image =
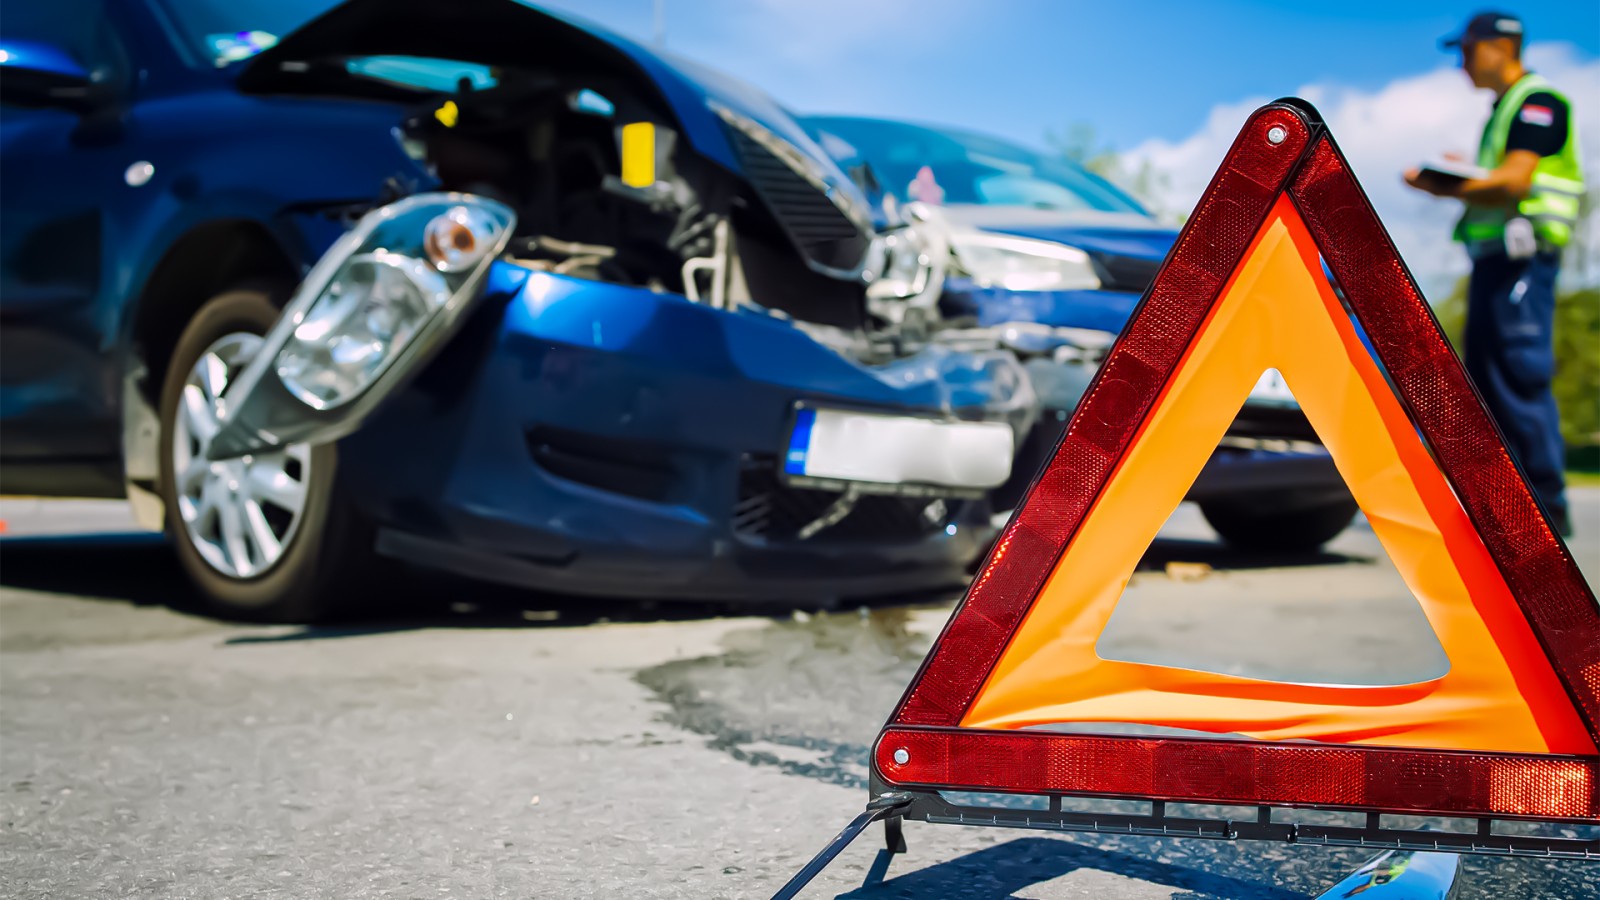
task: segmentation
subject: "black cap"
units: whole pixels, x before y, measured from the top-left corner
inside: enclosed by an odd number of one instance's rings
[[[1441,39],[1441,47],[1448,49],[1454,48],[1466,43],[1503,37],[1519,38],[1523,37],[1523,23],[1517,16],[1503,12],[1488,11],[1478,13],[1471,18],[1459,34]]]

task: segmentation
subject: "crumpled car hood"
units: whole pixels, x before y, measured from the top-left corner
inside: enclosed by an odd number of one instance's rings
[[[708,104],[718,102],[778,134],[814,161],[832,188],[867,203],[857,187],[780,103],[756,88],[698,64],[656,51],[574,16],[538,9],[515,0],[348,0],[286,36],[243,66],[235,84],[246,93],[326,94],[392,100],[427,96],[425,91],[409,92],[349,73],[343,65],[346,59],[376,56],[408,56],[453,60],[491,66],[548,66],[581,72],[609,61],[631,67],[657,88],[662,102],[680,123],[685,136],[699,153],[731,171],[746,174],[721,120]]]

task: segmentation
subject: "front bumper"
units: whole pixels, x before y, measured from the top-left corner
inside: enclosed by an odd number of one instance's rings
[[[723,312],[650,291],[564,278],[501,265],[471,320],[421,375],[341,444],[341,484],[380,530],[379,550],[400,559],[493,580],[564,592],[636,597],[794,600],[855,597],[962,586],[970,563],[994,536],[988,502],[942,498],[866,497],[836,523],[802,540],[801,527],[830,510],[838,495],[786,486],[776,476],[796,401],[895,412],[945,412],[968,418],[1016,417],[1020,431],[1033,413],[1007,401],[1004,387],[976,378],[882,378],[824,348],[788,324],[757,313]]]

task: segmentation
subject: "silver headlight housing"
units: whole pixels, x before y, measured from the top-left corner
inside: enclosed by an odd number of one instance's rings
[[[299,442],[327,443],[347,434],[453,336],[477,297],[494,261],[503,254],[516,225],[516,214],[504,204],[477,195],[439,192],[414,195],[370,211],[321,257],[265,338],[259,352],[229,385],[218,403],[219,428],[207,450],[208,458],[223,459]]]
[[[456,301],[458,293],[475,286],[485,268],[503,248],[515,218],[509,208],[486,198],[466,195],[426,194],[410,197],[369,214],[314,268],[297,300],[305,305],[292,316],[293,330],[274,360],[273,372],[292,396],[314,409],[329,410],[345,405],[370,387],[399,359],[429,324]]]
[[[1013,291],[1097,290],[1102,284],[1087,253],[1079,248],[1059,243],[977,231],[960,231],[951,234],[950,243],[957,265],[981,287],[996,287]]]

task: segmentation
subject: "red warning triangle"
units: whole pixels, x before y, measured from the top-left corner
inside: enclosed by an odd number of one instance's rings
[[[1056,450],[931,651],[875,745],[874,774],[887,786],[903,789],[1001,791],[1600,822],[1600,608],[1563,542],[1557,537],[1342,155],[1313,112],[1284,100],[1259,109],[1247,123],[1075,414]],[[1141,555],[1189,488],[1264,370],[1281,372],[1433,628],[1452,665],[1443,676],[1402,686],[1292,684],[1100,658],[1093,649]],[[1171,737],[1070,733],[1072,722],[1136,723],[1247,738]],[[1343,295],[1323,275],[1323,260]]]

